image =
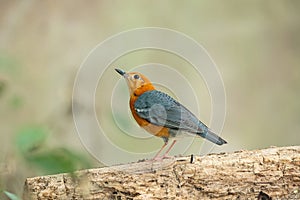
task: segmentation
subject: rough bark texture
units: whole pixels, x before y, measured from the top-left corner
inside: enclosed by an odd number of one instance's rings
[[[149,161],[135,163],[117,166],[79,171],[72,176],[68,174],[62,174],[30,178],[26,180],[24,188],[24,199],[271,199],[300,199],[300,146],[293,147],[269,148],[268,149],[249,151],[242,151],[231,153],[214,154],[201,157],[193,157],[193,161],[191,164],[191,157],[182,157],[153,162]]]

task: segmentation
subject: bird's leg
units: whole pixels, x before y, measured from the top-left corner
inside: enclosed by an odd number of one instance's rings
[[[170,151],[176,142],[176,141],[175,139],[167,150],[163,155],[164,156],[159,157],[159,155],[164,148],[166,147],[167,143],[164,143],[164,145],[162,147],[154,157],[152,160],[163,160],[161,159],[169,157],[167,155]]]
[[[154,157],[152,160],[157,160],[159,155],[164,148],[166,147],[167,143],[166,141],[164,144]]]
[[[162,158],[166,158],[167,156],[167,155],[175,144],[176,142],[176,141],[175,139],[167,150],[162,157]]]

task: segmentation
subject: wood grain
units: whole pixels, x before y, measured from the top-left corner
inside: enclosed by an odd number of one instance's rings
[[[78,171],[74,175],[66,174],[61,174],[30,178],[26,180],[24,188],[24,199],[268,199],[268,197],[275,199],[300,199],[300,146],[293,146],[291,147],[274,147],[266,149],[249,151],[242,151],[230,153],[213,154],[201,157],[197,156],[193,156],[193,161],[191,164],[191,157],[182,157],[167,159],[160,161],[147,161],[116,166]]]

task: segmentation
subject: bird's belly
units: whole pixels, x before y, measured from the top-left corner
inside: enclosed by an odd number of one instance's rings
[[[143,128],[148,132],[158,137],[169,138],[170,136],[169,129],[164,127],[158,126],[148,123],[149,124],[141,127]]]
[[[133,116],[138,124],[148,132],[158,137],[169,138],[170,136],[169,129],[165,127],[161,126],[157,126],[148,122],[147,120],[141,118],[134,112],[132,112]]]

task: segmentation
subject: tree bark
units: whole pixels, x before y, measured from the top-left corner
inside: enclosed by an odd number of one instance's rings
[[[160,161],[146,161],[110,167],[78,171],[73,174],[61,174],[30,178],[26,180],[24,188],[24,199],[300,199],[300,146],[295,146],[291,147],[274,147],[262,150],[246,151],[240,151],[232,153],[227,153],[213,154],[201,157],[199,156],[193,156],[173,158]]]

